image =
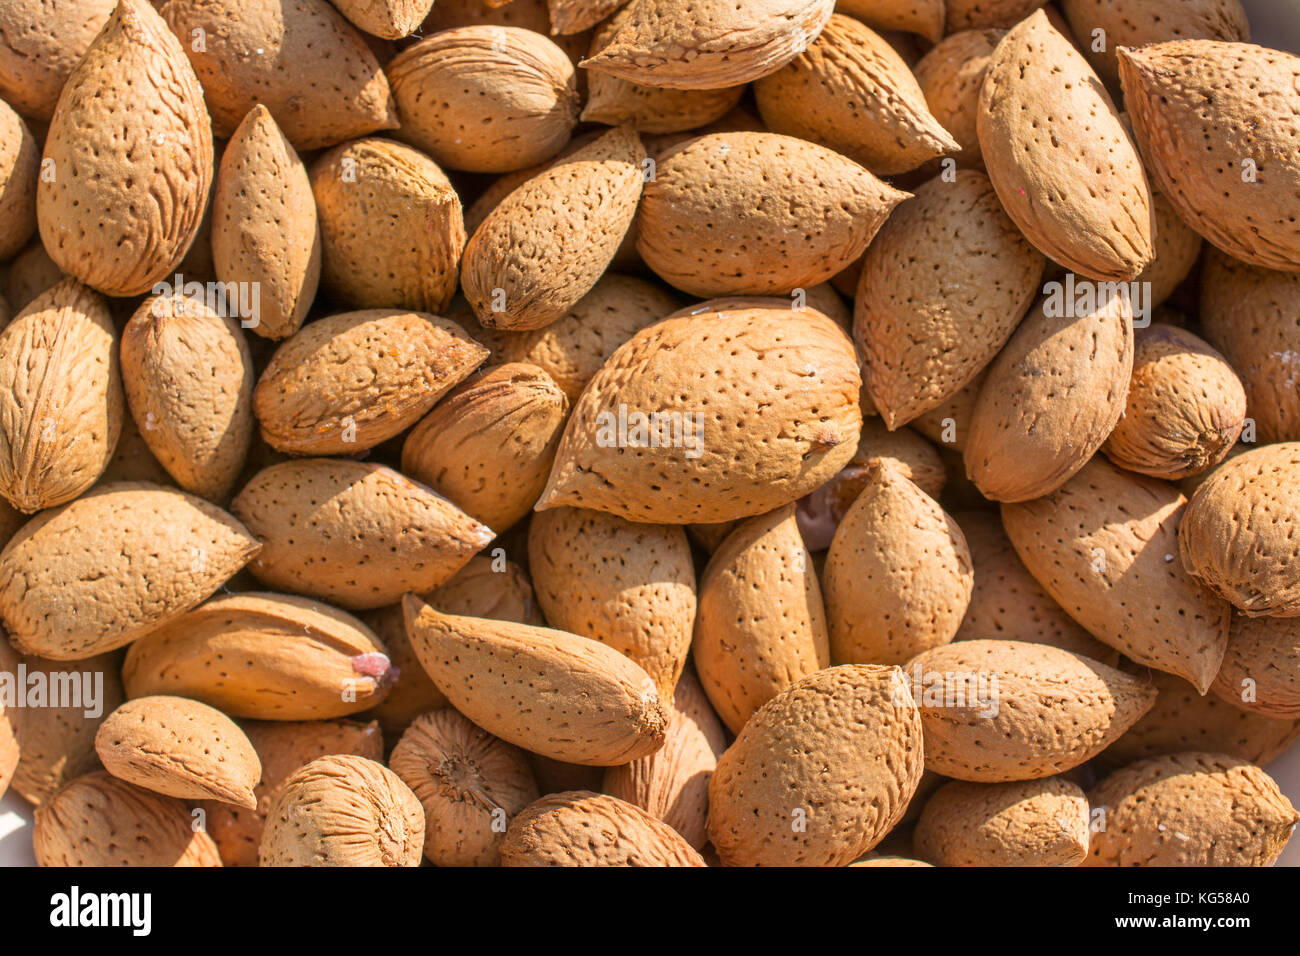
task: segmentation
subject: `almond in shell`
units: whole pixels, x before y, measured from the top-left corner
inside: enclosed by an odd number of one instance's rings
[[[940,42],[915,64],[915,76],[932,115],[957,143],[960,149],[951,154],[960,168],[985,169],[978,138],[977,122],[980,91],[994,51],[1003,35],[1002,30],[985,29],[958,31]]]
[[[918,34],[933,44],[938,43],[944,32],[945,14],[945,0],[838,0],[836,10],[860,20],[878,30],[901,31]]]
[[[433,0],[334,0],[334,6],[358,28],[371,36],[394,40],[408,36],[417,30],[429,12]]]
[[[4,101],[0,99],[0,262],[12,258],[23,248],[36,230],[36,192],[40,161],[40,148],[30,129],[20,116]]]
[[[1216,695],[1234,706],[1253,713],[1289,720],[1300,718],[1300,620],[1234,615],[1222,667],[1216,677],[1213,690]]]
[[[0,8],[0,97],[24,115],[38,121],[48,122],[67,79],[113,12],[117,0],[86,0],[71,5],[57,0],[13,0]]]
[[[1019,23],[1037,10],[1045,6],[1048,0],[945,0],[946,14],[946,32],[950,34],[964,30],[994,28],[1009,28]]]

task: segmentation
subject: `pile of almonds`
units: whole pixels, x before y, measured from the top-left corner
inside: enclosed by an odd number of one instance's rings
[[[1300,738],[1300,57],[1253,44],[1240,0],[153,0],[4,0],[0,24],[0,783],[35,805],[34,852],[41,865],[748,865],[875,866],[1272,865],[1300,816],[1262,767]]]

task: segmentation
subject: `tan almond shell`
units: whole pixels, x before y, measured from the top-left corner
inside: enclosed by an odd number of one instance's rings
[[[114,776],[153,792],[191,800],[210,799],[255,809],[254,788],[262,774],[257,753],[242,730],[221,711],[200,702],[179,697],[159,695],[133,699],[116,708],[99,726],[96,735],[96,750],[105,768]]]
[[[1061,487],[1094,456],[1124,412],[1133,363],[1134,345],[1131,308],[1123,297],[1112,296],[1091,311],[1075,317],[1047,315],[1052,298],[1040,299],[990,366],[972,412],[964,453],[967,474],[987,499],[1004,502],[1020,502],[1042,497]]]
[[[860,20],[877,30],[892,30],[918,34],[933,44],[938,43],[944,32],[945,14],[945,0],[840,0],[836,4],[836,10]]]
[[[594,72],[604,72],[643,85],[679,89],[714,89],[741,85],[775,72],[793,59],[814,40],[831,17],[834,0],[757,0],[738,7],[729,0],[704,0],[686,5],[667,0],[631,0],[628,18],[602,50],[579,64]]]
[[[131,415],[126,413],[123,417],[121,433],[112,457],[100,478],[100,483],[127,481],[148,483],[168,487],[175,487],[175,481],[153,455]],[[254,445],[261,442],[254,436]]]
[[[1222,666],[1216,677],[1212,692],[1223,700],[1240,709],[1274,718],[1293,721],[1300,718],[1300,621],[1289,618],[1262,617],[1252,618],[1234,615]]]
[[[336,314],[310,323],[279,346],[254,388],[253,407],[265,441],[278,450],[297,455],[357,454],[401,433],[425,415],[439,399],[468,376],[485,360],[489,352],[454,322],[432,314],[394,309],[375,309]]]
[[[978,118],[980,148],[991,180],[1009,216],[1040,251],[1069,269],[1095,280],[1131,280],[1153,261],[1155,226],[1153,201],[1138,153],[1110,98],[1081,54],[1056,30],[1041,10],[1008,32],[994,52],[981,93]]]
[[[1179,561],[1177,542],[1180,524],[1186,525],[1189,514],[1184,496],[1172,485],[1128,472],[1098,456],[1056,492],[1036,500],[1002,507],[1004,530],[1029,571],[1061,607],[1098,639],[1135,661],[1183,677],[1205,693],[1219,667],[1227,640],[1230,612],[1228,604],[1195,580],[1186,561]]]
[[[9,268],[3,286],[6,300],[14,315],[25,308],[41,294],[63,279],[64,275],[48,254],[39,239],[35,239],[8,264]]]
[[[366,40],[326,0],[231,0],[217,4],[201,0],[168,0],[163,16],[178,37],[192,38],[196,29],[204,32],[204,50],[185,49],[202,84],[217,136],[228,139],[252,108],[265,103],[297,151],[316,149],[399,125],[388,82]],[[263,55],[249,56],[249,51],[263,50]]]
[[[499,533],[512,527],[529,513],[545,488],[568,413],[569,399],[542,369],[524,363],[485,367],[452,390],[408,434],[402,446],[401,469],[404,474],[450,499],[476,520]]]
[[[1200,324],[1203,337],[1223,354],[1239,376],[1246,391],[1247,410],[1256,427],[1259,442],[1300,441],[1300,389],[1297,385],[1300,365],[1300,275],[1263,269],[1238,261],[1213,248],[1207,251],[1202,272],[1200,311]]]
[[[1156,188],[1166,195],[1186,222],[1219,249],[1254,266],[1300,273],[1300,162],[1293,147],[1300,131],[1294,103],[1300,78],[1300,57],[1250,44],[1200,40],[1181,40],[1138,49],[1122,48],[1119,52],[1119,70],[1134,131]],[[1255,163],[1256,176],[1247,176],[1246,162]]]
[[[1149,284],[1147,307],[1153,310],[1161,306],[1188,276],[1199,261],[1204,243],[1200,235],[1185,222],[1163,193],[1152,191],[1156,227],[1153,260],[1135,281],[1140,284]]]
[[[42,867],[218,867],[222,865],[215,843],[203,829],[194,829],[190,811],[181,800],[147,791],[99,770],[70,780],[35,811],[33,838],[36,861]]]
[[[627,0],[547,0],[546,4],[548,9],[552,33],[564,35],[583,32],[611,18],[625,4]],[[491,5],[499,0],[487,0]]]
[[[441,168],[421,152],[401,143],[374,137],[344,143],[320,155],[311,166],[310,177],[322,239],[322,276],[324,287],[358,309],[404,308],[439,313],[447,307],[455,293],[466,235],[460,198]]]
[[[128,698],[162,694],[190,697],[218,708],[231,717],[289,721],[337,718],[363,711],[383,698],[388,663],[384,646],[360,620],[331,607],[302,597],[264,593],[244,593],[218,597],[131,645],[122,671]]]
[[[116,0],[84,0],[71,4],[55,0],[11,0],[0,7],[0,97],[24,115],[40,122],[49,122],[66,80],[110,17],[116,5]]]
[[[950,641],[957,632],[970,600],[974,582],[970,554],[961,530],[940,506],[886,461],[877,460],[868,465],[867,482],[835,532],[822,575],[832,658],[839,663],[870,664],[903,664],[919,653]]]
[[[0,493],[16,509],[27,514],[70,502],[91,487],[106,469],[121,433],[124,405],[116,329],[104,299],[76,280],[67,277],[37,297],[0,332],[0,393],[4,398],[4,414],[0,418]]]
[[[128,408],[151,452],[183,490],[214,501],[224,501],[243,470],[254,431],[252,400],[255,372],[247,342],[237,319],[222,317],[201,300],[159,296],[144,301],[122,331],[121,371]]]
[[[1241,709],[1240,697],[1220,699],[1220,685],[1216,682],[1211,693],[1203,696],[1190,684],[1176,676],[1148,669],[1147,673],[1158,692],[1155,704],[1147,714],[1100,755],[1098,763],[1112,766],[1150,757],[1190,750],[1201,750],[1232,755],[1259,765],[1265,765],[1283,753],[1300,735],[1300,718],[1273,717]],[[1268,625],[1275,622],[1270,619],[1248,619],[1238,617],[1237,622]]]
[[[584,791],[568,791],[548,795],[533,803],[513,819],[501,845],[501,863],[508,867],[557,866],[704,867],[706,863],[687,841],[668,825],[635,806],[612,796]]]
[[[0,618],[18,650],[57,660],[78,660],[120,647],[184,614],[212,594],[255,555],[261,545],[236,519],[208,502],[186,493],[144,483],[124,482],[103,484],[62,508],[47,510],[27,523],[0,554]]]
[[[462,291],[482,324],[487,327],[514,330],[540,329],[566,315],[593,287],[609,266],[633,221],[642,192],[645,152],[634,129],[620,126],[549,166],[511,192],[487,214],[466,245],[461,274]]]
[[[584,30],[574,33],[558,30],[548,10],[548,0],[509,0],[503,4],[498,0],[440,0],[434,4],[420,32],[426,36],[439,31],[457,27],[481,24],[518,27],[547,35],[566,52],[576,66],[581,57],[586,55],[590,41],[590,33]],[[578,77],[580,89],[586,75],[583,70]]]
[[[588,72],[587,76],[588,94],[581,115],[582,122],[595,122],[614,126],[627,124],[642,132],[652,134],[676,133],[708,125],[720,119],[738,104],[745,90],[743,85],[705,90],[671,89],[640,85],[605,72]],[[630,8],[624,6],[602,23],[593,34],[590,52],[593,56],[608,44],[630,15]],[[563,3],[569,0],[552,0],[552,4]]]
[[[1223,355],[1191,332],[1172,326],[1156,323],[1135,332],[1134,365],[1125,412],[1101,449],[1109,458],[1124,469],[1172,481],[1203,471],[1221,461],[1240,436],[1247,412],[1246,395],[1241,382]]]
[[[386,68],[402,126],[398,135],[448,169],[499,173],[526,168],[551,158],[568,143],[580,109],[573,62],[554,42],[538,33],[516,27],[476,25],[441,31],[403,50]]]
[[[450,501],[387,466],[365,462],[322,458],[285,461],[259,471],[231,503],[231,509],[263,546],[248,570],[270,589],[304,594],[350,610],[376,608],[397,602],[404,593],[430,591],[448,580],[493,539],[493,532],[471,518]]]
[[[772,133],[732,132],[701,135],[657,156],[654,178],[647,182],[637,221],[637,249],[647,266],[674,287],[701,297],[740,295],[784,295],[825,282],[860,256],[891,212],[908,195],[884,183],[856,163],[820,145]],[[773,192],[800,196],[798,204],[770,203]]]
[[[426,822],[423,852],[426,859],[438,866],[498,866],[502,860],[500,850],[508,823],[540,795],[524,753],[478,727],[450,707],[419,716],[405,731],[389,759],[390,768],[410,787],[422,804]]]
[[[883,37],[857,19],[834,13],[818,37],[789,64],[753,84],[759,111],[769,130],[827,146],[881,176],[908,172],[930,160],[959,149],[960,145],[930,112],[921,88],[908,66]]]
[[[1017,24],[1046,4],[1050,0],[945,0],[946,14],[946,33],[950,35],[956,32],[965,30],[994,28],[1007,29]]]
[[[1190,574],[1248,616],[1300,617],[1300,581],[1296,539],[1300,532],[1300,441],[1261,446],[1222,464],[1202,483],[1190,501],[1178,530],[1180,558]]]
[[[588,385],[570,417],[548,484],[536,510],[567,506],[601,510],[637,522],[689,524],[719,522],[763,513],[804,496],[836,474],[853,456],[860,435],[859,374],[851,341],[833,321],[810,309],[800,323],[791,323],[789,310],[743,309],[688,318],[667,319],[643,330],[618,349]],[[688,440],[684,418],[680,447],[638,446],[628,449],[603,445],[622,405],[634,411],[676,410],[708,425]],[[731,357],[725,378],[717,361],[721,354]]]
[[[204,802],[207,830],[217,844],[224,866],[258,866],[258,852],[266,816],[273,798],[284,780],[306,763],[329,754],[352,754],[376,761],[383,760],[383,738],[375,722],[364,724],[357,721],[319,720],[308,722],[244,722],[243,729],[260,759],[261,775],[254,789],[257,806],[251,810],[228,803]]]
[[[618,348],[642,329],[666,316],[679,306],[677,298],[659,286],[639,278],[607,272],[594,287],[568,310],[565,315],[541,329],[530,331],[483,330],[477,338],[492,349],[490,361],[497,363],[527,363],[543,369],[565,394],[571,405],[576,403],[586,385]]]
[[[478,726],[512,744],[556,760],[591,766],[616,766],[646,755],[662,747],[669,713],[644,670],[622,654],[597,641],[553,629],[501,621],[444,614],[418,598],[409,595],[403,600],[408,636],[422,666],[455,708]]]
[[[212,256],[216,276],[222,283],[247,283],[257,290],[257,323],[247,326],[263,338],[282,339],[299,330],[315,298],[321,274],[322,240],[310,180],[305,166],[265,105],[258,104],[244,119],[226,146],[217,176],[213,201]]]
[[[359,29],[372,36],[393,40],[409,36],[419,28],[431,8],[433,0],[331,0],[340,12]]]
[[[967,442],[976,404],[988,371],[987,366],[969,382],[941,404],[921,414],[910,423],[911,427],[942,449],[953,450],[959,460]]]
[[[260,866],[393,867],[419,867],[425,832],[424,812],[417,797],[393,771],[373,760],[354,755],[327,755],[306,763],[285,780],[270,802],[259,850]]]
[[[654,682],[662,699],[670,702],[691,645],[697,606],[695,570],[688,540],[682,526],[635,523],[602,512],[566,507],[541,512],[533,517],[528,530],[529,573],[542,611],[551,627],[605,643],[642,667]]]
[[[1104,814],[1104,826],[1094,829],[1087,866],[1271,866],[1283,850],[1300,815],[1265,772],[1245,761],[1223,754],[1189,751],[1139,761],[1113,773],[1089,792],[1091,805]]]
[[[891,430],[948,400],[990,363],[1006,343],[1037,296],[1045,261],[1006,215],[988,178],[976,170],[961,170],[952,183],[939,176],[916,189],[914,199],[902,205],[883,226],[866,252],[855,302],[854,339],[863,358],[864,379],[874,405]]]
[[[663,748],[654,753],[605,772],[601,791],[638,807],[672,827],[697,851],[707,843],[708,785],[718,759],[727,746],[727,734],[694,675],[688,668],[677,684]]]
[[[874,847],[901,819],[922,775],[922,729],[920,715],[899,667],[848,665],[828,668],[799,680],[757,710],[719,761],[710,784],[709,836],[724,865],[765,865],[844,866]]]
[[[977,128],[980,91],[993,54],[1005,31],[992,29],[959,31],[941,41],[916,63],[914,72],[931,114],[959,145],[960,149],[950,154],[959,168],[984,169]]]
[[[918,822],[914,838],[917,855],[942,866],[969,867],[1068,867],[1080,865],[1089,853],[1089,805],[1083,791],[1074,783],[1059,776],[1039,780],[992,783],[949,782],[939,789],[926,804]]]
[[[869,853],[868,856],[858,861],[848,864],[851,867],[932,867],[933,864],[918,860],[897,856],[875,856]]]
[[[12,700],[7,710],[4,703],[0,701],[0,798],[5,797],[20,761],[19,724],[20,712]],[[20,663],[19,656],[9,643],[4,633],[0,630],[0,679],[14,680],[16,684]]]
[[[25,122],[8,104],[0,99],[0,261],[11,259],[20,252],[36,230],[36,195],[41,156],[40,146]],[[0,59],[3,59],[3,41],[0,41]]]
[[[212,133],[203,93],[181,43],[146,0],[122,0],[67,80],[49,127],[43,162],[53,175],[41,175],[37,190],[39,232],[50,256],[64,272],[111,296],[141,294],[170,276],[196,238],[214,177]]]
[[[692,646],[693,658],[702,686],[720,719],[737,734],[757,709],[798,680],[830,665],[826,610],[812,559],[801,538],[792,503],[748,520],[730,532],[714,550],[699,584],[699,607]]]
[[[970,552],[975,578],[971,600],[954,641],[993,639],[1048,644],[1114,666],[1119,662],[1119,653],[1096,639],[1043,590],[1021,560],[1007,536],[996,511],[961,511],[952,515],[962,530]]]
[[[1047,645],[998,640],[971,640],[930,649],[913,659],[907,667],[925,730],[925,769],[956,779],[988,783],[1039,779],[1067,771],[1097,756],[1151,708],[1157,691],[1148,683],[1086,657]]]

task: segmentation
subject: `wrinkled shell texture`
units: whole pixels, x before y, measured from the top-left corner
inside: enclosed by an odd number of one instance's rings
[[[117,0],[86,0],[72,4],[59,0],[12,0],[0,7],[0,97],[23,115],[48,123],[66,80],[109,18]]]
[[[551,794],[533,803],[512,821],[501,847],[501,863],[506,866],[676,866],[701,867],[706,865],[697,852],[672,828],[636,807],[612,796],[582,791],[569,791]]]

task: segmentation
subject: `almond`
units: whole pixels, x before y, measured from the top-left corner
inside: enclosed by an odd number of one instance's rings
[[[794,683],[756,711],[718,763],[710,784],[709,836],[724,865],[843,866],[874,847],[902,817],[922,773],[922,721],[899,667],[848,665],[821,670]]]
[[[497,866],[501,860],[500,850],[508,823],[539,796],[530,768],[521,751],[483,731],[450,707],[422,715],[404,732],[389,761],[393,771],[411,788],[423,806],[426,823],[423,855],[436,866]]]
[[[36,196],[38,175],[40,166],[40,147],[28,126],[8,104],[0,99],[0,261],[12,258],[21,250],[36,230]],[[0,41],[0,58],[3,57],[3,41]]]
[[[687,866],[702,867],[706,865],[697,852],[673,829],[637,807],[611,796],[584,791],[570,791],[548,795],[533,803],[513,819],[501,845],[501,861],[504,866]]]
[[[259,849],[266,816],[272,799],[284,781],[301,766],[317,758],[331,754],[350,754],[377,761],[383,758],[383,739],[375,723],[336,720],[304,722],[245,722],[244,729],[260,760],[261,774],[254,791],[258,806],[252,810],[227,803],[205,802],[203,807],[207,815],[207,829],[217,844],[224,866],[257,866]]]
[[[218,867],[222,864],[216,846],[205,830],[192,828],[191,814],[182,800],[149,792],[103,772],[94,772],[69,781],[35,812],[33,840],[38,865],[56,867]]]
[[[353,755],[331,755],[318,758],[299,768],[284,782],[270,803],[258,856],[262,866],[419,867],[425,832],[424,812],[417,797],[395,773],[376,761]]]
[[[1274,718],[1293,720],[1300,717],[1300,621],[1276,618],[1252,618],[1234,615],[1222,666],[1214,681],[1213,692],[1235,707]]]
[[[1026,567],[1059,605],[1094,636],[1135,661],[1183,677],[1205,693],[1218,670],[1227,638],[1230,608],[1188,573],[1192,567],[1179,559],[1176,537],[1190,515],[1183,497],[1174,486],[1127,472],[1098,456],[1056,492],[1036,500],[1002,507],[1003,522],[1008,536]]]
[[[545,487],[568,413],[568,399],[544,371],[531,365],[509,364],[484,368],[455,388],[408,434],[402,448],[402,472],[452,500],[476,520],[497,531],[505,531],[530,512]]]
[[[958,167],[984,170],[984,162],[980,150],[977,126],[980,91],[994,52],[1005,31],[984,29],[957,32],[940,42],[915,64],[914,68],[916,80],[922,91],[931,114],[958,144],[959,150],[951,154]]]
[[[184,47],[202,84],[217,136],[229,138],[251,109],[262,102],[298,151],[323,147],[399,125],[388,82],[364,38],[325,0],[232,0],[217,5],[203,0],[169,0],[164,17],[177,37],[192,38],[198,30],[205,39],[199,50],[187,42]]]
[[[217,597],[168,625],[159,628],[131,647],[122,671],[128,698],[162,694],[190,697],[218,708],[230,716],[280,720],[309,720],[340,717],[365,710],[382,698],[390,664],[376,636],[356,618],[323,604],[295,596],[251,593]]]
[[[400,136],[447,168],[477,172],[503,172],[521,169],[546,161],[566,145],[577,122],[580,105],[573,63],[555,43],[538,33],[515,27],[479,25],[445,30],[409,46],[386,67],[402,125]]]
[[[236,320],[220,316],[201,300],[160,295],[143,303],[123,329],[121,349],[122,378],[129,407],[147,446],[183,490],[215,501],[225,499],[244,467],[254,430],[252,395],[255,374],[249,348]]]
[[[49,121],[66,80],[109,18],[116,5],[116,0],[85,0],[71,5],[57,0],[12,0],[0,9],[0,96],[22,114],[41,122]]]
[[[1087,866],[1271,866],[1283,849],[1300,815],[1267,774],[1248,762],[1223,754],[1190,751],[1139,761],[1112,774],[1090,791],[1089,800],[1103,815],[1104,825],[1094,829]]]
[[[929,111],[923,92],[906,63],[878,33],[852,17],[834,13],[818,37],[792,62],[755,83],[756,101],[764,122],[773,132],[794,136],[829,147],[879,175],[892,175],[914,169],[931,159],[959,149],[959,144]]]
[[[887,462],[876,460],[869,465],[865,486],[839,525],[829,550],[823,576],[832,658],[843,663],[902,664],[920,652],[950,641],[957,632],[970,599],[974,581],[969,551],[961,530],[938,504]]]
[[[256,289],[256,314],[246,327],[266,338],[283,339],[300,329],[318,289],[321,266],[321,236],[310,181],[304,164],[265,106],[260,104],[249,111],[227,144],[217,177],[213,202],[212,254],[216,277],[224,283],[246,283],[245,288]]]
[[[169,275],[183,258],[199,229],[214,176],[212,134],[202,90],[180,42],[146,0],[121,0],[105,26],[66,81],[45,142],[44,167],[37,189],[37,210],[41,237],[50,256],[64,272],[109,295],[130,296],[144,292]]]
[[[556,34],[570,34],[582,32],[610,19],[615,19],[611,15],[625,4],[627,0],[546,0],[552,32]],[[496,0],[489,0],[489,5],[493,4]]]
[[[713,553],[700,581],[699,608],[692,648],[701,683],[718,714],[732,732],[737,734],[756,710],[799,679],[830,665],[829,640],[821,589],[796,523],[793,505],[786,505],[767,514],[749,519],[729,533]]]
[[[4,293],[11,309],[15,315],[65,276],[50,257],[38,237],[10,262],[8,274],[4,282]]]
[[[1080,865],[1087,856],[1089,843],[1089,804],[1082,790],[1075,784],[1059,776],[1046,779],[1000,783],[970,783],[957,780],[946,784],[928,801],[919,819],[914,840],[919,855],[942,866],[974,867],[985,866],[1064,867]]]
[[[1296,387],[1300,366],[1300,275],[1253,267],[1212,249],[1207,253],[1202,273],[1200,315],[1202,332],[1207,341],[1221,352],[1239,376],[1246,392],[1248,413],[1255,424],[1260,442],[1300,441],[1300,387]]]
[[[946,14],[946,33],[951,34],[962,30],[995,28],[1008,28],[1017,24],[1046,4],[1049,0],[945,0]]]
[[[108,716],[96,732],[96,750],[108,771],[115,776],[154,792],[187,799],[212,799],[253,809],[257,804],[253,789],[261,775],[260,763],[252,744],[236,724],[217,709],[182,697],[150,696],[128,701]]]
[[[601,791],[636,806],[671,826],[695,849],[700,850],[707,842],[708,786],[719,757],[726,748],[727,734],[694,675],[688,669],[677,683],[663,749],[619,767],[611,767],[605,773]]]
[[[1095,660],[1047,645],[997,640],[969,640],[931,649],[914,658],[908,668],[925,731],[925,769],[961,780],[986,783],[1041,779],[1069,770],[1093,758],[1133,725],[1153,704],[1157,691],[1150,685]]]
[[[836,5],[836,9],[866,23],[877,30],[895,30],[918,34],[933,44],[938,43],[944,32],[945,11],[944,0],[841,0]]]
[[[260,541],[263,548],[248,569],[267,587],[313,596],[348,609],[369,609],[397,602],[404,593],[428,591],[446,582],[478,551],[490,543],[494,534],[444,498],[383,465],[332,459],[308,459],[277,464],[259,472],[231,503],[231,509]]]
[[[143,483],[122,482],[102,485],[62,508],[48,510],[27,523],[0,554],[0,617],[18,650],[58,660],[82,659],[122,646],[184,614],[204,600],[250,560],[260,548],[255,538],[232,516],[205,501],[185,493]]]
[[[1136,136],[1156,187],[1167,196],[1187,223],[1218,248],[1254,266],[1300,273],[1300,162],[1293,145],[1300,132],[1300,117],[1296,116],[1297,86],[1300,82],[1300,57],[1253,45],[1201,39],[1154,44],[1141,49],[1119,48],[1119,71]]]
[[[986,498],[1003,502],[1021,502],[1048,495],[1075,475],[1100,448],[1124,412],[1132,369],[1134,349],[1131,308],[1123,296],[1104,294],[1101,303],[1087,289],[1080,293],[1083,307],[1067,301],[1061,310],[1058,296],[1043,298],[1031,311],[990,366],[972,413],[964,454],[967,474]]]
[[[402,144],[376,137],[347,142],[321,155],[312,165],[310,177],[322,236],[322,276],[327,288],[354,306],[367,309],[402,308],[442,312],[454,296],[465,236],[460,198],[443,171],[424,154]]]
[[[413,595],[403,599],[408,635],[422,665],[455,708],[479,726],[506,741],[552,759],[592,766],[616,766],[649,754],[663,745],[668,712],[645,671],[620,653],[599,642],[557,630],[505,622],[443,614]]]
[[[937,445],[941,450],[950,449],[960,459],[968,438],[976,404],[988,371],[987,367],[944,402],[930,410],[922,413],[910,423],[911,427]]]
[[[124,404],[115,329],[104,299],[79,282],[68,277],[37,297],[0,332],[0,392],[6,409],[0,420],[0,493],[19,511],[30,513],[71,501],[94,484],[107,467],[120,434]]]
[[[1004,213],[988,177],[974,170],[962,170],[951,183],[941,176],[918,188],[914,199],[902,205],[883,227],[866,253],[855,303],[854,337],[863,358],[864,378],[873,403],[891,430],[950,399],[999,353],[1036,297],[1045,261]]]
[[[594,72],[604,72],[642,85],[684,89],[713,89],[740,85],[775,72],[798,55],[817,36],[829,20],[834,6],[832,0],[757,0],[739,8],[722,0],[703,0],[686,6],[669,0],[631,0],[628,17],[607,46],[579,64]]]
[[[486,327],[519,330],[539,329],[564,316],[593,287],[609,265],[633,220],[642,191],[644,150],[636,133],[629,126],[610,130],[591,143],[550,166],[514,190],[493,209],[475,231],[465,248],[461,287],[480,322]]]
[[[373,36],[394,40],[409,36],[419,28],[431,8],[433,0],[333,0],[334,4],[342,14],[358,28]]]
[[[276,351],[254,389],[253,406],[264,439],[275,449],[294,454],[356,454],[399,434],[423,417],[442,396],[473,372],[489,353],[455,323],[432,314],[391,309],[377,309],[342,313],[312,322],[286,341]]]
[[[761,514],[804,496],[838,472],[853,457],[862,420],[858,402],[860,379],[851,342],[833,321],[810,309],[799,323],[791,323],[788,310],[744,309],[695,317],[668,319],[645,329],[619,348],[590,382],[571,415],[538,510],[570,505],[604,511],[630,520],[657,523],[708,523]],[[718,357],[728,357],[725,376]]]
[[[1244,388],[1224,357],[1201,339],[1183,329],[1158,323],[1136,331],[1134,365],[1125,412],[1101,449],[1115,463],[1133,472],[1173,480],[1203,471],[1220,462],[1240,436],[1247,409]]]
[[[979,145],[993,184],[1010,218],[1039,250],[1068,269],[1096,280],[1133,279],[1153,261],[1154,213],[1151,195],[1137,151],[1110,99],[1086,61],[1040,10],[1012,29],[995,49],[981,93],[978,120]]]
[[[1295,538],[1300,532],[1300,443],[1290,442],[1260,447],[1225,462],[1202,483],[1190,501],[1179,528],[1179,551],[1186,571],[1248,616],[1300,617],[1300,563],[1296,556]]]
[[[1184,221],[1172,204],[1162,193],[1153,191],[1156,228],[1153,260],[1135,281],[1149,287],[1149,307],[1154,309],[1162,305],[1188,276],[1199,260],[1203,242],[1199,234]]]
[[[670,701],[690,647],[696,612],[695,574],[687,536],[680,526],[636,524],[613,515],[576,508],[558,508],[535,515],[528,532],[529,567],[539,603],[547,621],[554,627],[607,644],[641,666],[654,682],[662,699]]]
[[[909,196],[883,183],[856,163],[819,145],[770,133],[737,132],[702,135],[658,156],[654,178],[647,182],[638,220],[638,250],[648,267],[673,286],[700,297],[735,295],[784,295],[825,282],[860,256],[893,208]],[[774,191],[801,197],[796,205],[767,201]]]

